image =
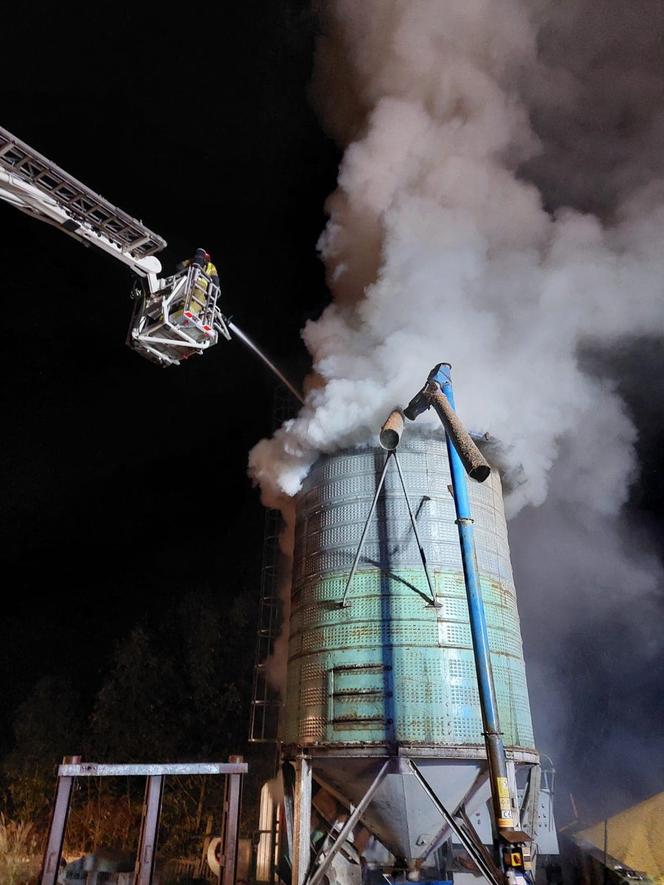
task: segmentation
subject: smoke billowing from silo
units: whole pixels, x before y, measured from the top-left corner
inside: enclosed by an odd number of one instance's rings
[[[632,703],[662,652],[653,624],[661,604],[661,570],[645,539],[629,529],[621,513],[638,472],[635,429],[605,354],[664,331],[664,89],[661,4],[637,0],[620,8],[607,0],[502,0],[337,0],[325,5],[313,93],[326,127],[345,147],[337,188],[328,201],[329,222],[319,242],[334,303],[303,331],[315,372],[301,415],[252,450],[250,468],[268,500],[295,493],[316,455],[372,439],[394,405],[407,403],[434,364],[444,359],[454,364],[458,407],[467,425],[500,438],[510,464],[522,467],[525,481],[508,496],[512,545],[540,749],[551,753],[579,790],[601,770],[629,771],[619,786],[626,796],[664,787],[664,770],[642,767],[656,746],[641,735],[640,757],[625,722],[601,736],[580,711],[600,715],[604,694],[633,685]],[[609,639],[615,642],[615,660],[603,660]]]

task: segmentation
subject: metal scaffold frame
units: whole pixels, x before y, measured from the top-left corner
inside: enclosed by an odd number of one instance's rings
[[[249,769],[241,756],[231,756],[228,763],[129,764],[81,763],[79,756],[66,757],[59,767],[56,791],[39,881],[40,885],[57,885],[74,781],[82,777],[115,777],[146,776],[146,788],[134,874],[134,885],[152,885],[157,854],[157,841],[165,776],[170,775],[225,775],[225,792],[221,818],[222,834],[219,881],[220,885],[234,885],[236,877],[242,786],[242,779]]]

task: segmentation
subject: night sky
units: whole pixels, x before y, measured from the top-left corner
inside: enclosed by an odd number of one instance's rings
[[[4,592],[0,647],[0,751],[10,744],[12,712],[43,674],[68,673],[88,702],[99,687],[116,645],[135,623],[150,621],[189,587],[214,587],[222,609],[241,593],[257,597],[264,511],[245,471],[249,448],[271,431],[275,381],[238,341],[222,342],[204,357],[161,370],[124,346],[131,312],[131,275],[121,264],[0,203],[0,241],[5,319],[2,348],[1,556]],[[52,4],[30,13],[16,5],[4,9],[0,121],[7,129],[169,241],[160,257],[167,273],[199,246],[209,249],[221,274],[223,310],[260,343],[298,383],[309,366],[299,330],[329,302],[315,244],[325,223],[324,200],[335,187],[340,151],[321,129],[308,98],[317,25],[307,0],[247,0],[243,3],[149,9],[140,4]],[[627,514],[663,536],[661,458],[663,373],[659,341],[637,353],[619,353],[615,373],[640,433],[641,478],[635,487]],[[652,368],[651,395],[643,391],[636,363]],[[653,695],[653,719],[647,728],[656,728],[662,701]]]
[[[69,673],[85,696],[95,691],[116,644],[137,621],[149,621],[175,597],[192,587],[216,587],[222,608],[240,593],[257,594],[264,512],[246,474],[247,452],[271,427],[275,381],[238,341],[224,342],[204,357],[166,370],[149,363],[124,346],[131,312],[130,273],[120,263],[1,203],[3,293],[10,315],[1,350],[3,415],[1,541],[4,593],[1,641],[3,737],[6,744],[12,711],[42,674]],[[335,181],[339,153],[320,129],[306,95],[313,62],[315,23],[304,2],[217,4],[204,13],[191,8],[150,13],[139,5],[50,6],[33,16],[15,8],[5,14],[2,68],[2,125],[166,239],[170,245],[160,256],[166,273],[201,245],[210,250],[220,272],[223,308],[300,382],[308,364],[298,330],[327,303],[322,268],[314,247],[325,221],[323,204]]]

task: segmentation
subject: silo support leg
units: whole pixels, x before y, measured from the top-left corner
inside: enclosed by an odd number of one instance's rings
[[[294,814],[292,854],[292,885],[301,885],[305,882],[309,867],[311,851],[311,811],[312,789],[312,766],[310,757],[301,756],[296,759],[295,768]]]
[[[539,763],[530,767],[526,789],[520,811],[521,813],[521,825],[533,838],[536,836],[541,776],[541,768]]]
[[[309,881],[308,885],[318,885],[334,858],[348,838],[355,826],[370,803],[377,789],[382,781],[390,766],[389,758],[384,763],[374,780],[359,803],[352,811],[343,827],[322,862]]]
[[[294,852],[293,847],[294,811],[295,769],[291,762],[284,762],[282,765],[282,776],[284,791],[284,829],[286,837],[286,844],[288,857],[292,858]]]
[[[506,763],[507,767],[508,780],[510,792],[512,799],[512,805],[513,829],[517,830],[521,830],[520,810],[517,799],[518,794],[516,778],[516,769],[515,762],[511,759],[507,759]]]

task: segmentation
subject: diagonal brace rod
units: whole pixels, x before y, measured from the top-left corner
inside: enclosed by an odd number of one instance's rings
[[[377,775],[360,802],[352,811],[328,853],[309,881],[307,885],[318,885],[332,861],[341,848],[355,826],[370,803],[379,786],[387,773],[391,760],[387,759],[382,766]]]
[[[467,851],[471,858],[478,868],[481,874],[485,876],[491,885],[505,885],[505,877],[502,872],[485,853],[479,851],[474,842],[454,817],[445,807],[412,759],[408,759],[408,764],[412,772],[434,805],[445,820],[454,834]]]
[[[422,545],[417,526],[415,517],[411,507],[409,497],[399,462],[395,451],[389,453],[393,455],[406,502],[407,507],[413,530],[428,584],[431,597],[431,606],[437,607],[435,593],[431,577],[429,572],[425,553]]]
[[[366,520],[355,556],[351,570],[347,580],[341,602],[339,604],[340,607],[346,607],[346,600],[349,588],[355,574],[364,545],[369,525],[374,513],[379,496],[383,486],[390,459],[394,453],[390,451],[387,456],[380,475],[369,513]]]
[[[481,799],[481,792],[488,779],[488,772],[484,771],[479,774],[476,779],[474,784],[466,794],[462,804],[457,809],[455,814],[458,814],[462,806],[466,814],[472,813],[478,803],[478,799]],[[423,853],[420,855],[419,860],[423,863],[430,855],[435,850],[441,845],[451,832],[448,824],[445,820],[443,825]]]

